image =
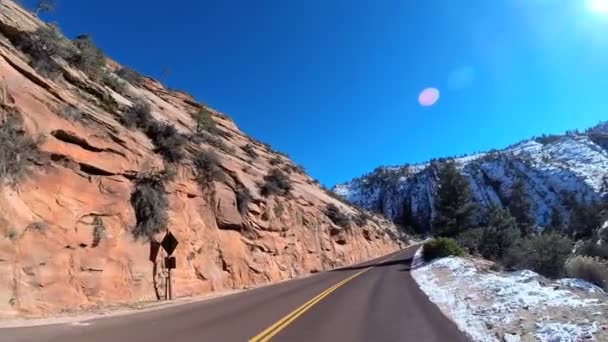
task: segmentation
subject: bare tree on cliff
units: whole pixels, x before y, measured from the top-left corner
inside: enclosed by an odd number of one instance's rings
[[[41,13],[54,11],[55,7],[55,1],[53,0],[39,0],[34,10],[34,15],[38,16]]]
[[[440,163],[438,171],[438,189],[436,195],[435,206],[436,216],[432,224],[432,230],[435,235],[446,236],[450,237],[455,236],[472,226],[473,215],[477,207],[473,201],[468,180],[458,171],[455,160],[449,160]]]

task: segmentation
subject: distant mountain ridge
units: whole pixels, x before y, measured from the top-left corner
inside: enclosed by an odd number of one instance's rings
[[[573,198],[578,201],[589,202],[606,198],[608,191],[608,122],[603,122],[583,132],[570,131],[562,135],[544,135],[519,142],[504,149],[455,158],[463,175],[469,180],[474,199],[483,209],[493,204],[505,206],[510,193],[512,184],[519,178],[523,180],[536,222],[540,226],[549,225],[553,209],[557,210],[564,219],[568,217],[568,201]],[[391,167],[379,167],[370,173],[334,187],[333,191],[351,202],[364,208],[380,212],[394,221],[414,221],[422,229],[428,229],[431,220],[434,216],[433,206],[437,181],[437,165],[440,160],[433,160],[422,164]]]

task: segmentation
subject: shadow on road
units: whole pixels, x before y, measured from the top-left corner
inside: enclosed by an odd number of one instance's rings
[[[410,271],[418,268],[424,265],[424,263],[419,264],[412,266],[413,257],[407,257],[403,256],[393,260],[383,262],[373,265],[365,264],[367,265],[359,265],[341,268],[332,270],[331,272],[348,271],[352,270],[365,269],[371,267],[382,267],[403,266],[398,271]]]

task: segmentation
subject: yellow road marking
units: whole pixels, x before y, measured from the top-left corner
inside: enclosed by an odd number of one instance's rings
[[[249,340],[249,342],[266,342],[268,341],[282,330],[316,304],[340,287],[369,270],[376,265],[372,265],[367,268],[343,280],[319,294],[296,309],[269,327],[254,337]],[[400,253],[398,253],[380,262],[388,261]]]

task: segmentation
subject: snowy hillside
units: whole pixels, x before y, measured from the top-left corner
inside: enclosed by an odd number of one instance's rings
[[[493,204],[504,205],[509,196],[512,183],[520,177],[524,182],[537,223],[541,226],[549,224],[552,210],[556,209],[566,218],[567,198],[573,196],[578,200],[587,202],[607,195],[608,187],[608,123],[603,123],[582,133],[571,133],[559,136],[545,136],[521,142],[503,150],[477,154],[456,159],[463,173],[469,180],[475,201],[483,207]],[[381,212],[397,222],[406,218],[415,220],[423,227],[427,227],[433,215],[433,200],[436,184],[437,160],[413,166],[389,167],[378,168],[371,173],[346,183],[335,186],[333,190],[350,201],[365,208]]]

